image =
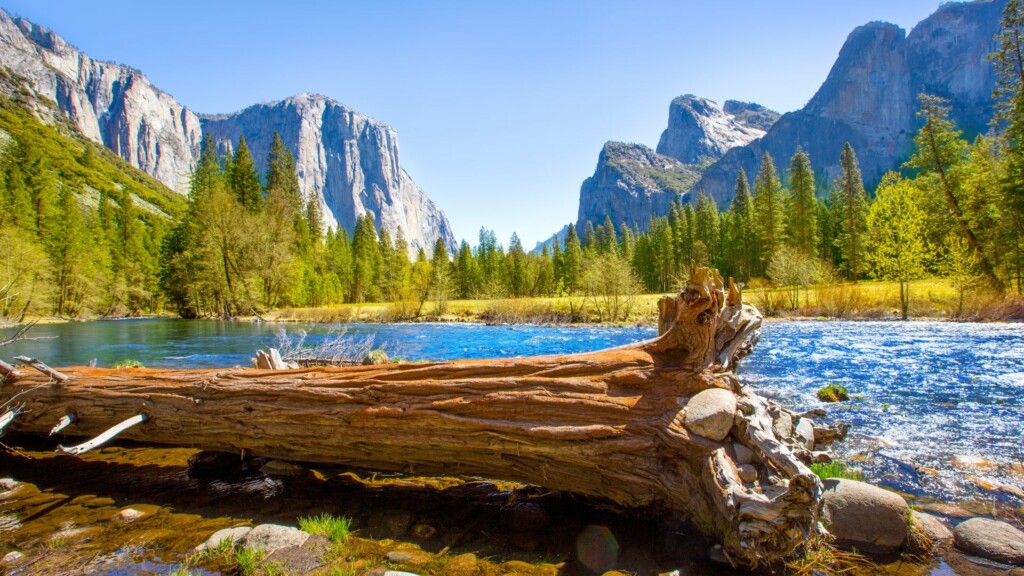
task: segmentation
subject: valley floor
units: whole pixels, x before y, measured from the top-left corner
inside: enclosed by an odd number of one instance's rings
[[[266,320],[286,322],[324,322],[460,321],[499,324],[565,324],[570,323],[636,325],[655,325],[657,321],[657,302],[664,294],[635,295],[626,307],[629,311],[613,320],[602,312],[605,307],[603,299],[579,296],[565,297],[518,298],[445,301],[440,308],[436,302],[426,301],[419,314],[400,314],[392,303],[345,304],[310,308],[282,308],[263,315]],[[744,291],[744,298],[768,317],[817,319],[826,318],[861,320],[899,319],[899,285],[894,282],[865,282],[854,284],[830,284],[796,290],[781,288],[750,288]],[[910,283],[910,317],[915,319],[982,321],[1024,321],[1024,298],[1017,296],[1001,296],[975,291],[965,293],[962,304],[958,292],[946,280],[926,279]]]

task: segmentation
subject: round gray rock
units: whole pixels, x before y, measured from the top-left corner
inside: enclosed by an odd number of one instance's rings
[[[1024,533],[1008,523],[984,518],[973,518],[958,525],[954,531],[954,540],[956,547],[981,557],[1006,563],[1018,565],[1024,565]]]
[[[302,546],[311,535],[296,528],[281,525],[269,524],[262,524],[255,527],[244,535],[238,542],[242,547],[262,549],[267,556],[280,549],[295,546]]]
[[[900,549],[907,537],[907,519],[911,511],[904,499],[896,494],[863,482],[844,479],[829,479],[824,481],[824,518],[826,525],[839,546],[877,554],[893,553]]]
[[[241,526],[239,527],[228,528],[219,530],[209,537],[206,541],[195,548],[197,552],[207,549],[216,549],[222,541],[231,540],[232,546],[252,530],[252,528],[247,526]]]
[[[23,554],[18,551],[13,551],[6,554],[0,562],[5,563],[13,563],[22,558]]]
[[[713,388],[701,392],[690,398],[685,407],[685,414],[684,425],[687,430],[695,434],[720,442],[727,437],[733,425],[736,408],[736,397],[732,392],[723,389]]]
[[[806,449],[812,450],[814,446],[814,432],[813,423],[809,420],[805,418],[801,418],[798,422],[794,431],[795,435],[801,442]]]
[[[944,545],[950,543],[953,539],[953,533],[940,519],[933,515],[914,510],[912,517],[912,521],[919,529],[930,537],[934,541],[936,545]]]

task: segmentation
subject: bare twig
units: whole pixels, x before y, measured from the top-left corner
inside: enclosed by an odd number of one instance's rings
[[[284,360],[291,361],[303,366],[342,365],[358,364],[373,348],[374,336],[370,334],[363,336],[347,335],[345,328],[335,330],[325,337],[324,341],[316,345],[308,346],[305,343],[308,334],[302,329],[294,336],[289,334],[282,328],[278,333],[275,346],[280,352]]]
[[[38,321],[37,319],[23,326],[13,335],[3,340],[0,340],[0,346],[4,346],[12,343],[23,338],[24,334],[34,326]]]
[[[23,356],[16,356],[15,359],[24,364],[31,367],[58,382],[62,382],[70,379],[70,377],[48,366],[42,362],[36,359]]]

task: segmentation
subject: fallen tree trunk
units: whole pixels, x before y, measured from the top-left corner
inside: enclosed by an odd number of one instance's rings
[[[780,409],[743,388],[733,372],[738,359],[748,353],[759,337],[761,316],[730,282],[728,292],[716,270],[693,269],[691,283],[677,296],[660,301],[659,336],[648,341],[593,353],[524,358],[281,370],[176,370],[65,368],[63,382],[24,368],[0,387],[0,399],[24,404],[9,428],[21,433],[47,434],[59,421],[67,434],[94,436],[121,422],[121,436],[139,441],[249,454],[293,461],[341,464],[422,474],[476,475],[524,482],[603,497],[628,506],[658,505],[691,518],[706,534],[721,540],[726,555],[735,562],[753,564],[785,556],[818,526],[821,484],[795,454],[796,441],[774,432]],[[94,442],[67,450],[73,454],[98,444]]]

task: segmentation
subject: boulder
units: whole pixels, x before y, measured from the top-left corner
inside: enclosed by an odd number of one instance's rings
[[[736,397],[732,392],[723,389],[713,388],[698,393],[689,399],[685,407],[685,415],[684,426],[688,431],[712,440],[720,442],[727,437],[733,425],[736,409]]]
[[[247,526],[240,526],[238,527],[228,528],[219,530],[209,537],[206,541],[195,548],[196,553],[206,549],[216,549],[223,540],[230,540],[233,546],[253,529]]]
[[[927,513],[921,512],[915,510],[912,515],[912,521],[917,528],[922,532],[926,534],[934,541],[937,546],[949,544],[953,539],[953,532],[937,517]]]
[[[793,434],[793,419],[791,415],[784,411],[781,411],[774,415],[773,422],[773,431],[777,438],[783,439],[790,438]]]
[[[735,454],[735,462],[738,464],[752,464],[760,461],[756,457],[753,451],[748,448],[744,445],[738,442],[734,442],[733,446]]]
[[[757,479],[758,474],[756,469],[753,465],[747,464],[742,464],[737,467],[739,478],[745,483],[754,483]]]
[[[958,525],[954,531],[954,542],[957,548],[984,558],[1001,562],[1018,565],[1024,565],[1024,533],[1008,523],[984,518],[973,518]]]
[[[262,549],[267,556],[280,549],[293,546],[302,546],[311,535],[296,528],[281,525],[267,524],[262,524],[255,527],[239,539],[238,544],[243,547]]]
[[[896,494],[866,483],[847,479],[829,479],[824,481],[824,509],[823,518],[829,531],[836,539],[837,545],[869,553],[885,554],[898,551],[904,543],[908,534],[908,517],[911,511],[903,498]]]
[[[814,440],[814,428],[813,423],[810,419],[801,418],[798,422],[795,428],[795,435],[807,450],[813,450],[815,441]]]

